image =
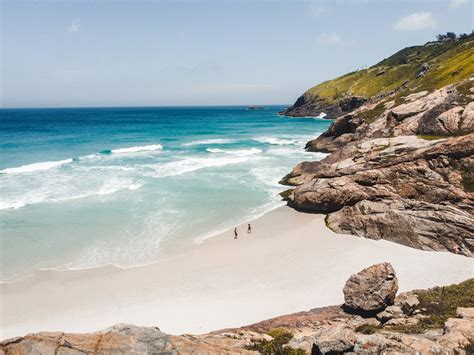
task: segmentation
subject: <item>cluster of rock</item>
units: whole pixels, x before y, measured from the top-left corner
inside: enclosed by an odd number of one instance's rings
[[[341,354],[345,353],[360,354],[400,353],[407,354],[468,354],[474,342],[474,308],[457,308],[456,318],[448,319],[443,330],[439,329],[430,330],[420,334],[399,333],[393,330],[398,326],[414,326],[428,316],[423,315],[418,307],[420,303],[416,295],[410,292],[397,295],[398,283],[393,267],[386,262],[369,267],[356,274],[351,276],[344,287],[345,305],[349,310],[366,316],[363,318],[356,316],[349,319],[332,319],[321,327],[311,336],[296,337],[290,342],[291,346],[303,349],[314,354]],[[366,334],[360,331],[364,326],[379,330],[370,334]]]
[[[295,104],[280,112],[281,115],[296,117],[319,116],[323,114],[322,118],[329,119],[333,119],[353,110],[359,107],[365,103],[367,99],[363,97],[351,95],[344,96],[336,103],[329,103],[321,97],[312,95],[305,93],[296,100]]]
[[[403,98],[402,103],[395,100],[387,100],[368,103],[345,115],[340,115],[327,131],[315,140],[308,142],[306,149],[311,151],[332,152],[345,146],[350,142],[386,137],[413,135],[434,135],[445,136],[460,135],[472,132],[474,128],[474,80],[468,80],[457,84],[444,87],[431,93],[424,91],[413,93]],[[381,108],[382,112],[372,119],[367,120],[366,115],[377,107]],[[459,92],[469,89],[469,93]]]
[[[363,113],[374,108],[370,106],[361,108],[353,113],[337,118],[326,132],[307,145],[308,150],[331,153],[322,161],[300,163],[281,183],[298,186],[287,196],[288,204],[298,210],[319,213],[327,213],[326,225],[336,232],[361,236],[373,239],[385,239],[419,249],[449,251],[471,256],[474,252],[474,195],[473,191],[474,171],[474,108],[473,94],[462,97],[471,101],[461,105],[455,86],[449,86],[429,94],[425,92],[409,95],[402,104],[386,103],[384,111],[370,123],[363,119]],[[452,136],[430,140],[418,138],[422,134]]]
[[[393,266],[385,262],[365,269],[349,278],[344,288],[345,306],[331,306],[279,317],[237,329],[226,329],[202,335],[187,335],[175,336],[167,334],[154,327],[141,327],[123,324],[119,324],[100,332],[84,334],[70,334],[59,332],[43,332],[6,340],[0,343],[0,354],[192,354],[252,354],[257,353],[252,345],[259,342],[270,342],[274,339],[267,334],[273,329],[283,329],[293,335],[285,346],[309,354],[341,354],[345,353],[360,354],[400,353],[409,354],[468,354],[474,343],[474,308],[457,308],[456,318],[449,318],[442,329],[433,329],[420,334],[408,334],[395,331],[392,326],[415,325],[425,317],[419,308],[419,302],[415,293],[403,293],[397,296],[398,282]],[[378,330],[371,334],[364,334],[360,329],[368,326]]]

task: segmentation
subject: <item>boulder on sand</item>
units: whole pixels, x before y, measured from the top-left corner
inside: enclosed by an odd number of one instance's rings
[[[398,288],[398,282],[395,271],[390,263],[381,263],[369,267],[357,273],[350,276],[345,285],[343,290],[346,307],[358,312],[369,312],[382,311],[388,306],[393,304]]]

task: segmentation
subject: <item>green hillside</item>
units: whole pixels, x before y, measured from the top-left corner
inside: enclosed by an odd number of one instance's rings
[[[368,99],[381,95],[388,94],[398,89],[414,91],[427,90],[431,91],[442,87],[446,85],[464,80],[474,73],[474,38],[470,36],[456,41],[438,42],[430,42],[421,46],[408,47],[367,69],[359,70],[319,84],[308,90],[304,95],[306,103],[316,99],[323,99],[327,104],[338,103],[341,98],[349,96],[360,96]],[[428,63],[429,69],[422,75],[417,76],[422,70],[424,63]]]

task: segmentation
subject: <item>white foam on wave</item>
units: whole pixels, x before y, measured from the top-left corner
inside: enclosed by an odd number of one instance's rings
[[[298,141],[293,139],[282,138],[272,137],[255,137],[257,138],[253,138],[253,140],[258,142],[261,143],[273,145],[294,145],[298,144]]]
[[[55,196],[51,191],[46,191],[37,193],[33,191],[24,195],[14,198],[11,200],[0,200],[0,210],[9,209],[18,209],[30,205],[41,203],[65,202],[66,201],[80,199],[88,197],[112,194],[124,190],[135,190],[143,186],[140,183],[127,181],[125,182],[117,181],[106,183],[96,190],[90,190],[83,193],[69,194],[65,193],[64,195],[59,194]]]
[[[1,170],[0,169],[0,173],[8,174],[21,173],[26,173],[38,171],[48,170],[65,164],[72,163],[74,159],[70,158],[72,159],[68,159],[57,161],[51,161],[35,163],[18,167],[8,168]]]
[[[158,144],[151,144],[153,145],[137,146],[125,148],[112,149],[111,152],[112,153],[116,154],[133,153],[146,151],[150,151],[161,150],[163,149],[162,145]]]
[[[145,217],[139,220],[140,227],[133,225],[123,230],[111,240],[99,240],[83,249],[76,259],[68,263],[66,270],[81,270],[112,265],[121,268],[128,268],[149,265],[157,261],[162,249],[161,242],[170,236],[177,227],[182,211],[167,208],[165,209],[155,209],[144,212]]]
[[[249,156],[237,156],[233,157],[217,157],[215,158],[187,157],[183,159],[162,164],[146,165],[146,169],[152,170],[144,173],[144,175],[156,178],[158,178],[181,175],[187,173],[206,168],[217,167],[221,167],[232,164],[238,164],[246,162],[252,158]]]
[[[217,144],[230,144],[235,142],[236,141],[232,139],[220,138],[215,138],[217,139],[212,139],[198,140],[185,143],[181,144],[184,146],[204,145]]]
[[[230,223],[226,223],[223,227],[213,230],[201,235],[194,238],[193,240],[195,244],[201,244],[208,239],[215,237],[225,232],[231,232],[233,227],[250,222],[252,222],[269,212],[285,205],[286,203],[280,199],[274,199],[264,204],[251,209],[246,214],[233,219]]]
[[[217,148],[208,148],[205,150],[211,153],[220,153],[234,155],[244,156],[257,154],[262,153],[261,149],[254,148],[246,149],[226,150],[221,149]]]

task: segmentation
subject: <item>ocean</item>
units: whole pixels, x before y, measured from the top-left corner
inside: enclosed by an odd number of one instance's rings
[[[305,142],[323,132],[330,124],[328,120],[277,116],[283,106],[270,106],[262,110],[247,110],[244,106],[224,107],[92,108],[58,109],[0,109],[0,240],[1,244],[0,281],[22,277],[41,269],[83,269],[112,264],[127,267],[147,264],[164,258],[169,251],[201,242],[219,232],[255,217],[284,204],[278,194],[285,189],[277,182],[301,160],[320,160],[325,154],[304,152]]]

